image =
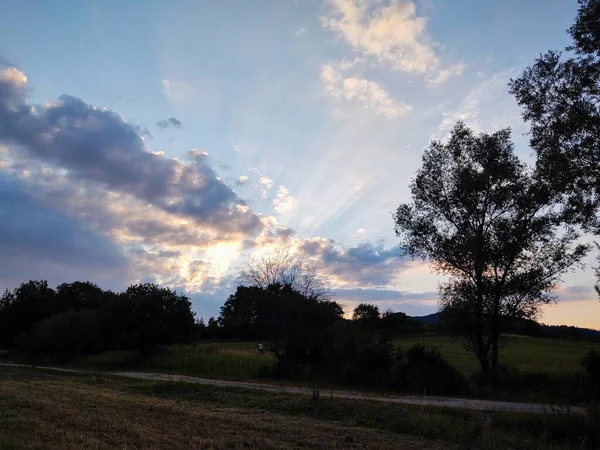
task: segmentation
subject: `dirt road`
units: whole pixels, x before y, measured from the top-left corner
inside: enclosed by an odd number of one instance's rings
[[[378,401],[382,402],[429,406],[460,408],[485,411],[495,411],[518,412],[541,414],[552,409],[558,409],[562,410],[569,408],[571,412],[580,414],[584,413],[584,408],[573,406],[564,406],[529,403],[509,402],[473,399],[426,396],[385,396],[359,392],[335,390],[322,390],[321,395],[326,397]],[[312,389],[299,387],[237,381],[229,381],[168,374],[141,372],[97,372],[41,366],[32,366],[7,362],[0,362],[0,367],[26,367],[71,373],[94,373],[104,375],[114,375],[132,378],[154,380],[194,383],[224,387],[252,389],[264,391],[305,395],[312,395]]]

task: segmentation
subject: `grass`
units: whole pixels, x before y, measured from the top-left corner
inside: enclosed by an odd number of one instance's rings
[[[108,352],[77,359],[71,362],[71,366],[104,370],[129,369],[185,374],[200,377],[239,380],[254,380],[267,377],[272,373],[275,363],[275,358],[270,354],[257,352],[256,343],[246,342],[226,342],[217,344],[184,345],[173,347],[166,351],[154,356],[144,358],[133,355],[128,352]]]
[[[28,369],[0,368],[0,449],[79,449],[142,448],[146,449],[229,448],[288,448],[453,449],[563,449],[580,448],[583,437],[571,434],[553,436],[544,432],[548,427],[549,417],[518,414],[487,413],[330,398],[323,391],[317,413],[308,397],[290,394],[262,392],[183,383],[148,381],[105,376],[61,374]]]
[[[504,339],[505,346],[500,350],[500,363],[514,368],[520,372],[551,375],[558,375],[581,372],[583,371],[579,361],[591,347],[600,350],[600,344],[583,342],[510,335]],[[437,346],[446,359],[465,375],[469,376],[479,368],[474,356],[466,350],[463,344],[446,336],[422,335],[424,336],[406,336],[394,340],[394,344],[405,349],[417,343]]]

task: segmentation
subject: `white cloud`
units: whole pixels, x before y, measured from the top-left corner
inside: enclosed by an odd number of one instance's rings
[[[243,185],[247,183],[249,179],[250,178],[244,175],[240,175],[236,180],[236,185]]]
[[[7,82],[9,82],[14,85],[20,87],[24,86],[27,82],[27,78],[24,73],[13,67],[10,67],[0,72],[0,80]]]
[[[209,156],[208,152],[196,149],[188,150],[188,154],[193,158],[191,159],[198,160],[204,158],[208,158]]]
[[[410,105],[398,101],[391,97],[389,93],[376,82],[355,76],[351,77],[345,77],[331,65],[324,65],[321,70],[321,76],[328,93],[337,98],[343,99],[349,102],[359,104],[364,108],[372,110],[377,114],[389,118],[396,118],[400,116],[408,114],[412,109]]]
[[[284,186],[280,185],[277,192],[276,196],[273,200],[274,208],[278,213],[282,213],[290,211],[295,207],[297,202],[295,198],[291,194],[289,190]]]
[[[426,30],[427,20],[417,15],[415,2],[405,0],[328,0],[331,7],[329,14],[322,18],[322,24],[334,32],[357,52],[372,58],[394,69],[409,73],[425,75],[429,84],[441,83],[451,76],[463,71],[456,66],[445,70],[435,50],[438,45],[429,35]]]
[[[507,95],[507,84],[509,79],[517,73],[516,69],[511,69],[495,74],[474,86],[455,109],[442,113],[442,120],[439,124],[437,134],[430,138],[435,139],[445,139],[451,130],[458,121],[463,121],[477,132],[492,131],[509,126],[517,127],[523,125],[520,116],[520,112],[514,99]]]
[[[296,36],[298,37],[306,33],[306,28],[303,27],[303,28],[298,29],[295,33]]]

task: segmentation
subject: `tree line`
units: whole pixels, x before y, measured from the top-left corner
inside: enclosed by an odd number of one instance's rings
[[[195,328],[195,320],[188,297],[154,284],[139,284],[130,286],[123,292],[106,291],[91,282],[63,283],[55,289],[49,287],[46,281],[31,280],[12,290],[6,290],[0,299],[0,348],[16,348],[31,356],[55,357],[64,361],[79,356],[113,350],[127,350],[146,357],[164,347],[177,343],[190,342]]]

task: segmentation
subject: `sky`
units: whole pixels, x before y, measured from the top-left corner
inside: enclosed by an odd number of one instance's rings
[[[507,83],[548,48],[564,48],[577,8],[576,0],[507,0],[499,3],[470,0],[262,0],[252,1],[64,0],[60,2],[0,0],[0,288],[12,288],[29,279],[46,279],[52,284],[88,279],[107,289],[120,290],[135,282],[155,282],[187,293],[198,316],[214,316],[233,289],[240,266],[250,256],[284,246],[315,265],[348,313],[360,301],[417,316],[437,311],[439,275],[432,273],[426,262],[401,257],[391,212],[410,199],[409,182],[419,167],[423,151],[433,139],[444,139],[458,119],[482,133],[511,126],[518,156],[533,163],[518,105],[508,93]],[[541,322],[600,328],[600,303],[593,288],[592,254],[587,269],[566,275],[558,293],[560,304],[544,309]]]

